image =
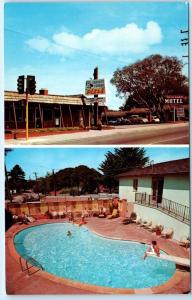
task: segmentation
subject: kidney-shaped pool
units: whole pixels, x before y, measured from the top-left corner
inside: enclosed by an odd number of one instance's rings
[[[29,256],[33,258],[42,265],[43,269],[48,272],[57,276],[93,285],[117,288],[133,288],[137,289],[156,286],[164,283],[172,277],[175,271],[175,263],[150,257],[143,261],[143,256],[146,249],[146,245],[129,241],[114,240],[101,237],[93,233],[85,227],[80,227],[67,223],[55,223],[31,227],[19,232],[15,237],[14,241],[17,252],[22,256]],[[66,234],[70,231],[72,235],[70,237]]]

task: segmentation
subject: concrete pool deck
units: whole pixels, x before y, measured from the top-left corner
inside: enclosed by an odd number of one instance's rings
[[[39,220],[29,225],[24,225],[14,224],[6,233],[6,292],[10,295],[59,294],[95,294],[99,293],[106,294],[110,293],[113,294],[164,294],[181,294],[190,292],[190,272],[176,270],[174,276],[164,284],[156,287],[143,289],[125,289],[124,292],[120,289],[105,288],[93,286],[89,289],[89,285],[74,282],[57,277],[41,270],[29,276],[26,272],[22,272],[19,262],[19,256],[15,249],[13,241],[14,235],[21,230],[29,227],[30,226],[56,222],[65,222],[65,219],[46,219],[44,220]],[[169,254],[185,258],[189,258],[190,254],[190,250],[182,247],[175,241],[171,240],[166,240],[134,224],[124,225],[120,224],[121,219],[119,218],[111,220],[93,217],[88,219],[87,227],[94,232],[105,237],[119,239],[136,241],[144,243],[149,243],[153,239],[157,240],[160,248]]]

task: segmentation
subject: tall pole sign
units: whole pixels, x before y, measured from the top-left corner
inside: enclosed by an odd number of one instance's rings
[[[98,125],[98,94],[95,94],[94,97],[94,126],[97,127]],[[94,80],[98,80],[98,68],[97,66],[94,70],[93,76],[94,78]]]
[[[17,89],[19,94],[26,94],[26,102],[25,106],[26,110],[26,140],[28,140],[28,121],[29,117],[28,108],[28,97],[29,93],[31,95],[35,94],[36,90],[36,85],[35,76],[29,75],[28,74],[26,78],[24,75],[22,75],[18,77],[17,82]]]

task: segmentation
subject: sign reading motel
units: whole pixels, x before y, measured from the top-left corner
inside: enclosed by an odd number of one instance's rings
[[[103,79],[99,79],[97,80],[88,80],[86,81],[85,92],[86,95],[94,95],[105,94],[106,90],[105,92],[105,80]]]
[[[184,104],[185,100],[187,97],[183,96],[177,96],[173,95],[175,96],[166,96],[165,100],[165,104],[170,104],[179,105]]]

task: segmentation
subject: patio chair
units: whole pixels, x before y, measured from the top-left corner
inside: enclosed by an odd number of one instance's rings
[[[112,214],[107,216],[108,219],[111,219],[116,218],[120,215],[119,214],[117,209],[113,209],[113,210]]]
[[[64,211],[59,211],[58,213],[58,217],[61,218],[63,218],[65,215]]]
[[[184,247],[187,248],[190,246],[190,242],[189,237],[184,236],[182,237],[181,238],[179,242],[179,245]]]
[[[167,239],[172,237],[173,235],[173,228],[165,228],[161,233],[161,237],[166,238],[167,238]]]
[[[148,223],[148,221],[144,220],[140,222],[142,223],[139,224],[140,227],[144,227],[145,226],[143,225]]]
[[[137,216],[135,212],[132,212],[130,216],[130,217],[124,219],[124,221],[123,219],[121,223],[125,225],[128,224],[132,223],[137,220],[136,219]]]
[[[147,229],[151,232],[155,232],[157,227],[159,226],[155,223],[152,223],[151,226],[150,225]]]
[[[147,229],[152,225],[152,221],[150,221],[148,222],[143,224],[143,227]]]
[[[132,220],[132,222],[138,225],[139,224],[142,222],[141,218],[138,214],[135,220]]]
[[[35,218],[31,216],[27,216],[26,218],[28,222],[32,223],[36,221],[36,219]]]
[[[54,218],[52,219],[57,218],[58,214],[56,211],[51,211],[50,214],[51,218]]]

